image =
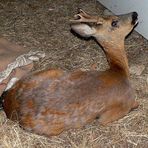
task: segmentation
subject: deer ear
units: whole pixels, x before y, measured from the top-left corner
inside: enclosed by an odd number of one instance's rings
[[[92,27],[88,26],[90,25],[84,24],[74,24],[76,25],[71,25],[71,29],[81,36],[84,37],[89,37],[93,36],[96,32],[96,29]]]

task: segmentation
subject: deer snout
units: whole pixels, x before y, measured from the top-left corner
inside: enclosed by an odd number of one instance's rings
[[[133,12],[132,15],[132,23],[131,21],[132,25],[136,25],[137,23],[138,17],[138,13],[137,12]]]

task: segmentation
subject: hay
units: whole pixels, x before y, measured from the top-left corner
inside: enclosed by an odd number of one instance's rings
[[[68,0],[62,1],[56,0],[28,1],[30,0],[23,1],[15,0],[11,1],[7,0],[8,1],[0,1],[0,33],[2,37],[21,45],[29,49],[45,51],[47,56],[38,63],[35,63],[34,70],[38,70],[45,69],[49,67],[57,67],[65,70],[69,70],[81,68],[88,70],[95,64],[98,70],[104,70],[108,67],[104,54],[99,46],[92,40],[87,41],[79,39],[70,33],[69,20],[76,13],[78,6],[94,14],[98,14],[102,15],[104,8],[94,0]],[[136,90],[136,96],[140,104],[139,108],[118,121],[115,122],[106,127],[101,127],[97,121],[81,129],[76,130],[72,129],[63,133],[57,137],[47,138],[26,132],[19,127],[18,124],[6,119],[5,115],[1,110],[0,115],[0,147],[5,148],[62,148],[66,147],[73,148],[98,148],[110,147],[121,148],[125,147],[138,148],[145,148],[148,143],[148,81],[148,42],[137,33],[133,32],[126,40],[126,47],[129,60],[129,65],[133,65],[140,64],[145,66],[145,69],[140,76],[131,75],[131,79],[133,86]]]

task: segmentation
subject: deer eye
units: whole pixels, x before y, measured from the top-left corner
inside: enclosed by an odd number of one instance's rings
[[[118,21],[117,20],[113,20],[111,24],[113,28],[114,27],[118,27]]]

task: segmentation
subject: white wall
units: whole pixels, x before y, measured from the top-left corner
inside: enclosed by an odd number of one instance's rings
[[[118,15],[119,14],[126,13],[134,11],[138,12],[139,16],[138,19],[139,17],[139,23],[137,27],[136,28],[137,32],[138,32],[146,38],[148,39],[148,0],[97,0],[101,3],[106,7],[111,10],[114,14]]]

